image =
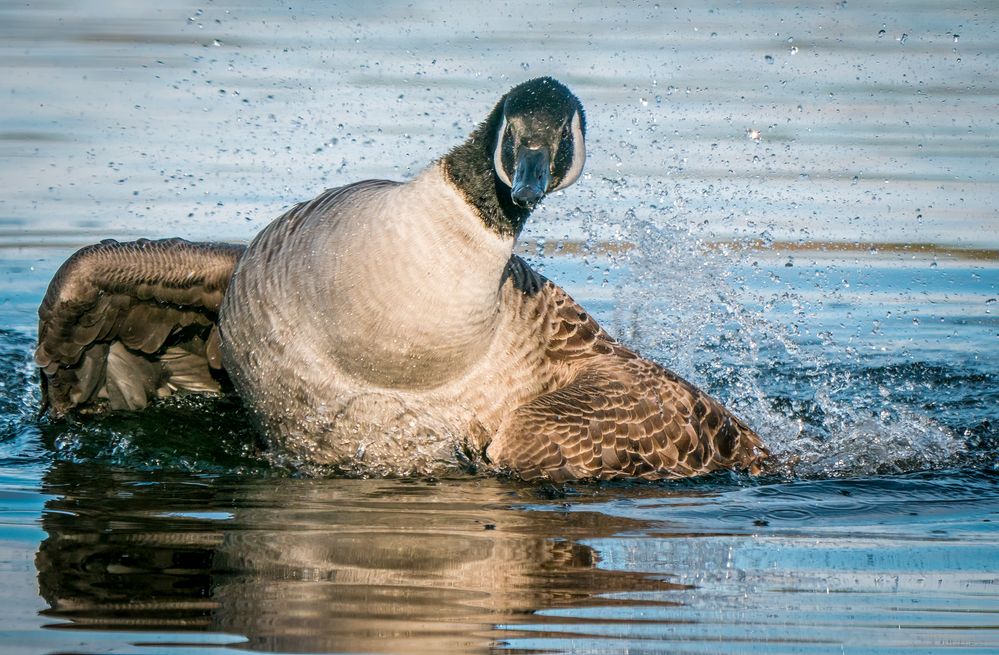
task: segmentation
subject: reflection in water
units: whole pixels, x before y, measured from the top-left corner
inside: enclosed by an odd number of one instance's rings
[[[994,618],[999,610],[995,571],[999,484],[994,474],[966,471],[849,480],[794,481],[753,486],[734,476],[670,484],[581,486],[553,499],[543,489],[489,478],[439,481],[303,479],[133,471],[92,463],[56,462],[44,477],[43,538],[35,560],[48,630],[38,637],[48,646],[25,652],[141,652],[202,653],[213,644],[270,652],[481,652],[498,649],[520,652],[911,652],[916,647],[940,652],[956,645],[978,652],[995,652],[999,645]]]
[[[515,511],[504,506],[537,498],[537,491],[488,480],[425,482],[275,479],[228,480],[117,472],[93,465],[58,463],[45,478],[46,489],[56,497],[48,502],[41,522],[47,535],[36,557],[41,594],[50,605],[47,615],[70,622],[57,627],[142,631],[208,631],[246,636],[248,648],[271,651],[336,651],[449,652],[487,649],[518,634],[516,629],[499,633],[494,624],[540,623],[535,611],[615,605],[605,594],[624,591],[680,590],[685,587],[641,574],[613,572],[598,568],[595,552],[576,537],[601,538],[640,526],[638,522],[585,513]]]

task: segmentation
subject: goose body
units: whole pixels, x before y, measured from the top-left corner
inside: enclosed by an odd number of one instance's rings
[[[212,391],[228,375],[277,458],[300,468],[328,467],[355,474],[426,475],[469,464],[552,480],[636,476],[652,478],[688,476],[720,468],[758,469],[766,454],[757,435],[716,401],[672,373],[615,342],[565,292],[512,253],[525,219],[548,191],[568,187],[580,175],[585,157],[583,108],[567,88],[550,78],[540,78],[511,89],[469,139],[406,183],[368,180],[329,191],[292,209],[265,228],[246,249],[179,241],[101,244],[77,253],[57,274],[42,305],[37,362],[42,368],[44,397],[56,416],[83,409],[139,409],[149,398],[182,389]]]

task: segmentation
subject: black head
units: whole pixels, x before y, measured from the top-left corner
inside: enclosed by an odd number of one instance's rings
[[[585,119],[582,105],[567,87],[548,76],[525,82],[508,92],[501,102],[501,121],[495,135],[493,164],[496,175],[510,190],[512,202],[521,207],[531,209],[549,192],[567,187],[576,181],[581,173],[585,162]]]
[[[503,234],[518,235],[531,211],[547,193],[568,187],[580,177],[585,161],[585,117],[581,103],[566,86],[550,77],[542,77],[522,83],[503,96],[490,114],[465,143],[452,150],[443,160],[448,175],[478,211],[486,225]]]

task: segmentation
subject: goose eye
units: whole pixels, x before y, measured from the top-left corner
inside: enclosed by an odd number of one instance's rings
[[[570,132],[568,124],[567,124],[563,126],[561,133],[561,138],[564,140],[568,139],[569,137]]]

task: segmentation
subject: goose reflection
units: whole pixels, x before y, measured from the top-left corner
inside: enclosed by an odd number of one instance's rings
[[[50,607],[45,614],[61,620],[52,627],[145,631],[200,631],[241,635],[250,649],[291,651],[418,652],[486,651],[520,631],[496,627],[543,621],[533,613],[540,609],[616,604],[603,594],[625,591],[678,589],[682,587],[640,575],[598,569],[596,553],[576,538],[597,538],[640,527],[636,522],[594,514],[512,509],[521,502],[540,502],[537,489],[491,480],[468,479],[433,483],[381,480],[228,479],[116,470],[95,464],[56,463],[45,478],[48,500],[41,524],[47,534],[36,557],[40,590]]]

